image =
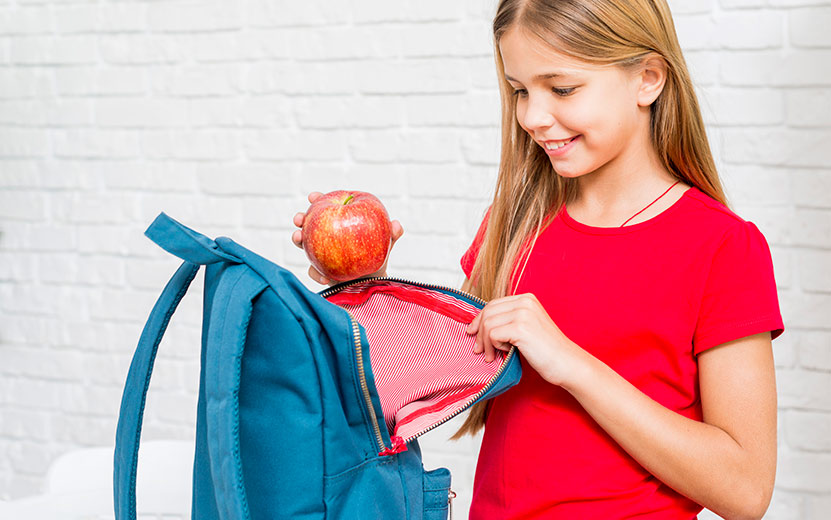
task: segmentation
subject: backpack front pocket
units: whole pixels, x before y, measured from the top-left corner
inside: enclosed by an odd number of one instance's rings
[[[447,520],[452,502],[452,498],[456,496],[451,490],[451,475],[449,470],[445,468],[440,468],[423,473],[423,484],[424,494],[423,503],[424,513],[423,520]]]

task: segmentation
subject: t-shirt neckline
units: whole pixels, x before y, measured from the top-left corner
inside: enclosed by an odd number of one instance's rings
[[[568,213],[565,204],[562,207],[559,216],[568,226],[580,232],[597,235],[616,235],[634,232],[643,229],[663,220],[677,210],[692,193],[697,187],[691,186],[668,208],[657,215],[641,222],[622,227],[600,227],[588,225],[580,222],[571,217]]]

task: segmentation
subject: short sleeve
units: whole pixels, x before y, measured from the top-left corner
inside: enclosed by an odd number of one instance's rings
[[[463,271],[469,280],[470,279],[475,262],[482,244],[487,227],[487,223],[490,215],[490,209],[489,207],[470,246],[461,258],[460,263]]]
[[[778,299],[770,250],[765,238],[752,222],[742,222],[728,230],[712,258],[712,263],[704,285],[703,295],[693,340],[694,351],[696,355],[708,349],[736,339],[770,330],[772,339],[778,337],[784,330]]]

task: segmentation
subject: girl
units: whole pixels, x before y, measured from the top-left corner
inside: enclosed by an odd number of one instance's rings
[[[665,0],[500,0],[493,25],[496,61],[503,106],[503,143],[495,197],[471,246],[462,259],[466,290],[490,301],[467,329],[476,336],[476,352],[492,362],[496,350],[515,345],[522,356],[523,378],[515,388],[472,410],[458,435],[485,429],[475,479],[470,519],[695,518],[703,505],[726,518],[762,518],[772,495],[776,458],[776,395],[771,340],[783,332],[768,244],[757,228],[728,209],[708,144],[702,119]],[[303,236],[297,230],[292,238],[300,246]],[[302,227],[303,214],[297,214],[294,223]],[[312,278],[328,283],[312,268]],[[404,232],[396,222],[395,239]]]

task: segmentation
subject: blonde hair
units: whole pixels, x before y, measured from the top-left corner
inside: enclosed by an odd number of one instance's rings
[[[500,0],[493,22],[493,39],[502,106],[502,148],[497,183],[486,230],[470,279],[462,288],[486,300],[507,296],[515,290],[510,285],[516,274],[523,269],[537,236],[565,203],[574,198],[576,187],[574,181],[555,174],[546,154],[518,124],[513,88],[506,79],[499,45],[500,39],[509,29],[517,27],[563,54],[597,65],[616,65],[627,68],[637,66],[648,56],[659,55],[666,63],[666,80],[662,92],[651,106],[651,134],[654,147],[667,171],[722,203],[726,201],[711,152],[699,106],[666,0]],[[484,424],[487,403],[480,403],[472,407],[466,420],[453,438],[476,433]]]

